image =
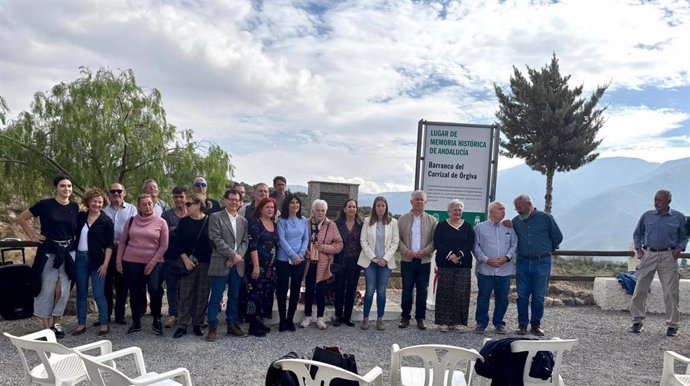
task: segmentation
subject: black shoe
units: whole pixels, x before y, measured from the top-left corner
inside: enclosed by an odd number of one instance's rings
[[[201,326],[195,326],[194,325],[193,330],[194,335],[199,336],[203,336],[203,332],[202,331]]]
[[[668,327],[666,332],[666,336],[671,337],[679,336],[678,335],[678,327]]]
[[[643,331],[644,329],[643,324],[638,322],[634,322],[631,326],[629,330],[630,332],[635,333],[639,333]]]
[[[337,327],[339,327],[342,323],[342,318],[337,316],[333,319],[332,320],[332,326]]]
[[[256,327],[250,327],[249,331],[249,335],[252,335],[256,337],[264,337],[266,336],[266,332]]]
[[[353,321],[349,320],[344,320],[341,322],[350,327],[354,327],[355,325],[355,323]]]
[[[98,335],[99,336],[104,336],[108,334],[110,330],[110,329],[108,325],[106,330],[99,330]]]
[[[163,327],[160,318],[154,318],[153,321],[152,325],[152,329],[156,335],[163,335]]]
[[[417,326],[419,330],[426,330],[427,328],[426,324],[424,319],[418,318],[420,319],[416,319],[417,323]]]
[[[289,321],[286,323],[287,330],[292,331],[296,331],[296,327],[294,323],[295,322]]]
[[[402,318],[398,326],[399,328],[404,329],[402,328],[407,328],[410,324],[410,318]]]
[[[122,318],[117,318],[115,319],[115,323],[119,325],[126,325],[127,323],[124,318],[124,317]]]
[[[257,322],[257,328],[261,330],[266,333],[270,332],[271,330],[272,329],[268,327],[262,322]]]
[[[186,328],[178,328],[173,335],[173,338],[178,338],[182,337],[182,336],[187,334],[187,332]]]
[[[285,321],[280,321],[279,326],[279,332],[283,332],[288,330],[287,326],[287,322]]]
[[[516,332],[517,335],[526,335],[527,333],[527,325],[520,324],[518,327],[518,329]]]
[[[127,332],[127,334],[133,333],[141,331],[141,326],[140,322],[133,322],[131,326],[129,328]]]

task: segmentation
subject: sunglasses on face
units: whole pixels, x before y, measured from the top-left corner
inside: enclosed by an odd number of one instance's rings
[[[111,189],[109,192],[114,195],[116,194],[118,195],[122,194],[123,190],[117,189]]]
[[[193,186],[198,187],[207,187],[207,183],[203,182],[197,182],[193,184],[195,185]]]
[[[194,202],[186,202],[185,205],[187,207],[191,207],[193,205],[198,204]]]

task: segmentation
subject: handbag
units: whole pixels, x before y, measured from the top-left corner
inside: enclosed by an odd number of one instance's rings
[[[313,360],[333,365],[353,373],[357,374],[357,367],[354,355],[341,353],[338,347],[322,347],[316,346],[311,360]],[[358,386],[360,382],[354,381],[348,381],[340,379],[335,379],[330,382],[330,386]],[[317,368],[313,368],[309,370],[313,378],[316,373]]]
[[[195,251],[204,228],[208,219],[208,216],[205,216],[204,222],[199,232],[195,242],[194,247],[192,251],[189,256],[190,260],[195,264],[194,268],[190,270],[187,269],[181,257],[175,260],[175,264],[171,267],[171,271],[173,275],[182,276],[186,276],[191,274],[195,270],[197,265],[199,264],[198,259],[194,255]]]

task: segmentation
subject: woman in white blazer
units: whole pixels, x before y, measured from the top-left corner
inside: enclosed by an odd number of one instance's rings
[[[383,331],[385,327],[382,319],[385,311],[386,295],[386,290],[392,269],[396,268],[395,255],[399,241],[399,234],[397,222],[389,213],[386,198],[379,196],[374,199],[372,215],[365,218],[360,239],[362,249],[357,264],[364,269],[366,288],[362,323],[360,328],[366,331],[369,327],[368,317],[373,303],[374,292],[377,296],[377,317],[376,328]]]

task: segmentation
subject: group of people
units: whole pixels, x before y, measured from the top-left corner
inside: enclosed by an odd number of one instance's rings
[[[313,324],[324,331],[328,324],[354,326],[352,315],[360,274],[363,269],[366,286],[361,329],[385,330],[386,289],[399,251],[402,288],[400,329],[410,326],[414,299],[416,327],[426,329],[426,306],[432,258],[437,268],[434,323],[443,331],[455,330],[459,324],[468,326],[472,262],[476,259],[477,295],[475,332],[483,333],[491,322],[499,334],[508,332],[504,318],[509,302],[511,277],[515,274],[517,290],[518,334],[545,335],[541,325],[553,253],[564,239],[552,215],[536,209],[528,195],[520,195],[512,201],[518,214],[511,221],[505,220],[506,205],[497,201],[489,204],[488,220],[473,226],[462,218],[464,203],[452,199],[447,206],[447,219],[441,222],[425,211],[426,193],[418,189],[411,194],[411,210],[395,220],[384,197],[375,197],[370,217],[361,218],[356,199],[346,199],[335,221],[327,218],[328,203],[320,198],[312,202],[310,217],[303,216],[301,198],[286,191],[286,178],[277,175],[272,194],[263,182],[254,187],[254,201],[244,205],[244,190],[241,184],[225,191],[220,202],[208,197],[206,178],[194,178],[192,193],[179,186],[172,190],[173,208],[160,199],[158,185],[155,180],[146,180],[134,206],[124,200],[128,192],[121,183],[112,184],[107,194],[95,188],[86,190],[81,197],[82,209],[71,200],[72,181],[61,175],[54,180],[56,197],[40,201],[19,215],[18,222],[29,237],[40,242],[33,265],[34,311],[44,328],[52,328],[59,338],[65,335],[60,323],[69,294],[71,280],[76,282],[78,323],[72,334],[77,335],[86,332],[88,282],[91,281],[98,312],[98,335],[107,335],[113,315],[115,323],[125,325],[125,303],[129,294],[132,321],[127,333],[140,332],[142,317],[150,306],[153,332],[162,336],[164,327],[177,327],[173,335],[176,339],[188,333],[189,326],[196,336],[203,336],[202,326],[208,323],[207,341],[217,340],[220,310],[227,289],[226,316],[227,334],[265,336],[271,329],[263,322],[273,314],[273,304],[277,302],[280,332],[296,330],[295,316],[304,282],[304,318],[298,325],[304,329]],[[644,214],[634,234],[635,244],[643,260],[631,310],[635,319],[630,331],[642,331],[646,290],[657,267],[662,281],[669,318],[667,335],[678,334],[678,271],[675,259],[688,242],[685,217],[670,209],[671,192],[659,191],[655,199],[655,210]],[[334,319],[325,320],[327,282],[334,278]],[[162,299],[167,292],[168,320],[162,321]],[[33,216],[40,219],[40,234],[29,222]],[[489,318],[489,303],[492,292],[495,299],[493,317]],[[376,296],[376,321],[369,319]],[[242,329],[243,321],[249,324],[248,332]]]

